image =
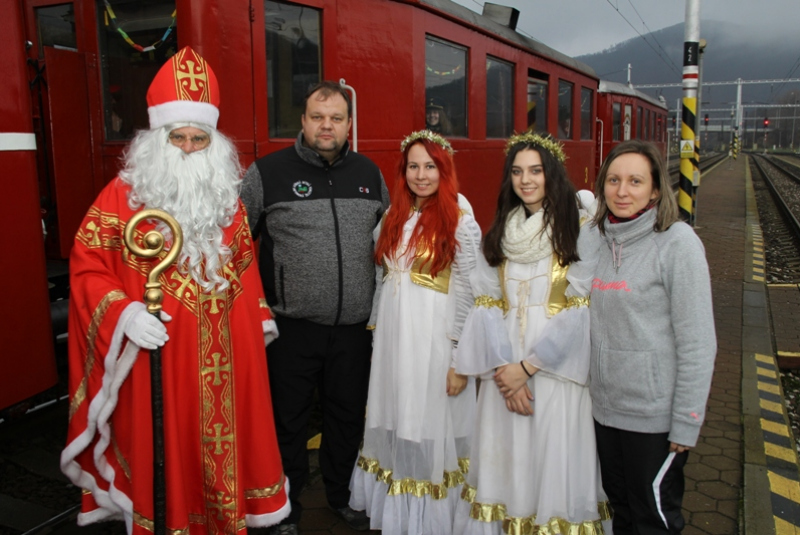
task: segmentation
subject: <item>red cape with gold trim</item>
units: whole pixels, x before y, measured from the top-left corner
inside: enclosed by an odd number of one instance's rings
[[[174,318],[166,324],[169,338],[162,350],[167,506],[167,527],[170,531],[200,533],[235,533],[249,526],[269,526],[289,515],[288,483],[283,474],[274,428],[263,335],[275,326],[263,295],[252,239],[241,203],[233,224],[225,230],[225,240],[234,254],[223,270],[231,286],[222,293],[204,294],[189,275],[183,275],[173,266],[160,275],[164,293],[163,310]],[[71,294],[69,318],[70,406],[67,446],[62,453],[61,468],[75,484],[85,489],[79,525],[119,517],[127,522],[129,532],[145,533],[153,529],[153,465],[149,353],[126,339],[123,329],[129,317],[144,306],[141,302],[147,273],[157,260],[134,257],[122,242],[125,224],[135,212],[127,206],[128,186],[117,178],[106,187],[89,210],[77,234],[71,257]],[[146,221],[135,232],[140,237],[155,226]]]

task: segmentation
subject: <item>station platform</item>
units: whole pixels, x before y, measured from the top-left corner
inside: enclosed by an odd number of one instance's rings
[[[800,289],[795,285],[769,286],[765,283],[763,242],[746,155],[737,160],[727,159],[704,173],[698,193],[696,232],[705,245],[712,280],[718,351],[706,419],[697,446],[691,451],[687,465],[684,510],[686,525],[683,534],[766,535],[800,534],[800,482],[795,442],[787,417],[777,360],[780,351],[785,356],[800,352]],[[120,535],[125,532],[120,522],[78,529],[73,512],[63,521],[43,526],[48,519],[78,501],[80,490],[70,487],[58,470],[58,455],[63,445],[66,423],[66,402],[43,410],[36,420],[0,423],[0,535],[60,533],[82,535]],[[303,535],[355,535],[326,505],[323,484],[315,462],[316,452],[311,452],[312,472],[309,485],[300,496],[305,508],[300,526]],[[35,491],[50,480],[59,486],[46,497]],[[267,530],[252,530],[253,535],[262,535]],[[64,498],[53,502],[55,493]],[[30,438],[21,438],[30,430]]]

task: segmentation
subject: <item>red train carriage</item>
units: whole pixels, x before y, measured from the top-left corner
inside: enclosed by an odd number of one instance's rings
[[[663,98],[654,98],[625,84],[601,80],[598,88],[597,134],[598,146],[596,166],[596,172],[602,163],[604,157],[621,141],[631,139],[640,139],[653,142],[660,147],[662,154],[666,155],[668,140],[667,126],[668,108]]]
[[[342,80],[356,92],[353,143],[379,165],[388,179],[394,176],[400,140],[435,115],[453,143],[463,191],[472,202],[479,222],[485,226],[491,221],[502,168],[504,137],[531,128],[549,132],[565,141],[569,172],[578,187],[593,188],[596,162],[595,120],[597,77],[589,67],[448,0],[28,0],[15,0],[16,19],[1,22],[12,27],[15,47],[5,46],[4,55],[15,55],[18,87],[31,87],[21,121],[35,132],[37,150],[26,153],[31,171],[19,177],[24,199],[26,237],[16,258],[43,258],[40,225],[29,213],[42,213],[47,228],[46,249],[49,272],[62,275],[55,282],[55,293],[62,292],[71,243],[80,220],[98,191],[117,174],[120,155],[135,130],[147,126],[145,92],[155,72],[180,46],[191,45],[215,68],[221,87],[220,129],[235,139],[243,164],[291,144],[299,131],[305,89],[320,79]],[[39,324],[49,329],[49,303],[30,300],[21,303],[13,321],[3,324],[25,340],[52,340],[32,327]],[[21,288],[47,284],[43,269],[17,270]],[[19,45],[29,40],[26,68]],[[2,363],[20,357],[5,350]],[[17,400],[0,399],[0,409]],[[6,373],[0,381],[16,381]]]

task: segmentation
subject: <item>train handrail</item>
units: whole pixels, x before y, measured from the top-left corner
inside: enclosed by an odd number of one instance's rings
[[[345,78],[340,78],[339,83],[343,88],[351,92],[352,96],[352,110],[353,132],[353,151],[358,153],[358,148],[357,103],[357,97],[355,88],[346,84]]]

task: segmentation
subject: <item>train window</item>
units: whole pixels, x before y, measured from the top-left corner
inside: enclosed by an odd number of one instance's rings
[[[72,3],[35,8],[39,46],[38,51],[40,59],[44,58],[44,46],[48,46],[65,49],[77,50],[75,24],[75,17]]]
[[[426,128],[447,136],[467,137],[467,49],[427,35],[426,40],[425,74],[426,90]]]
[[[301,117],[304,112],[303,103],[308,89],[318,83],[321,79],[320,28],[320,12],[316,9],[266,0],[264,4],[265,16],[269,134],[271,138],[295,138],[301,128]]]
[[[592,140],[593,120],[593,91],[589,88],[581,88],[581,140]]]
[[[650,130],[648,138],[650,141],[655,140],[655,133],[656,127],[655,129],[656,119],[656,114],[654,111],[649,122]]]
[[[646,117],[644,127],[644,135],[643,139],[647,140],[651,140],[651,112],[648,108],[646,111]]]
[[[514,69],[513,65],[493,58],[488,58],[486,63],[487,69],[486,127],[486,138],[503,138],[508,137],[512,134],[513,126],[513,89]]]
[[[148,87],[161,66],[177,51],[177,33],[175,0],[153,0],[146,2],[132,2],[125,0],[99,0],[97,4],[99,48],[102,59],[102,67],[105,134],[107,140],[123,140],[131,137],[136,129],[145,129],[149,127],[146,97]]]
[[[527,100],[527,125],[529,130],[543,132],[547,132],[548,88],[548,81],[549,79],[547,74],[529,69],[528,75]]]
[[[658,113],[657,118],[657,124],[655,132],[655,137],[658,142],[662,141],[662,135],[661,137],[662,127],[662,115]]]
[[[573,100],[574,84],[561,80],[559,83],[558,108],[558,138],[563,139],[572,139]]]
[[[643,109],[640,105],[637,109],[637,118],[636,135],[636,139],[642,139],[643,121]]]
[[[619,141],[621,137],[621,102],[613,102],[612,113],[612,141]]]

